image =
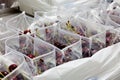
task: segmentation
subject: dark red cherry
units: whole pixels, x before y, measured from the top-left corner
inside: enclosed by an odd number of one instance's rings
[[[27,54],[28,57],[32,59],[35,57],[33,54]]]
[[[10,72],[17,68],[17,65],[15,64],[13,64],[9,66],[9,70]]]
[[[1,73],[5,76],[8,74],[10,74],[6,71],[2,71]]]
[[[30,33],[31,33],[31,30],[25,30],[23,33],[25,34]]]

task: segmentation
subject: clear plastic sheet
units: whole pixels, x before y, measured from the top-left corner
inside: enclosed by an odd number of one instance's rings
[[[21,79],[24,80],[32,80],[31,74],[32,76],[32,74],[26,62],[25,61],[24,57],[20,55],[18,55],[20,54],[14,51],[12,51],[8,53],[3,56],[0,56],[0,73],[1,71],[0,75],[1,75],[0,79],[5,80],[17,80],[15,79],[19,80]]]
[[[1,53],[0,54],[4,54],[5,52],[5,40],[11,36],[15,36],[16,34],[16,33],[9,30],[6,26],[5,21],[4,23],[1,17],[0,24],[0,51]]]
[[[29,36],[21,35],[23,36],[13,37],[9,38],[6,42],[6,51],[8,52],[12,51],[16,51],[20,53],[21,55],[25,56],[25,58],[34,76],[35,75],[40,74],[48,69],[53,67],[56,66],[55,51],[54,47],[51,45],[37,38]]]
[[[76,34],[80,35],[82,40],[82,47],[83,57],[89,57],[98,51],[106,46],[106,35],[105,37],[106,30],[110,28],[107,28],[107,25],[105,29],[103,26],[103,25],[98,24],[82,19],[76,18],[72,18],[66,22],[64,22],[64,21],[60,23],[60,27],[65,30],[68,31],[69,31]],[[96,48],[94,47],[97,46]]]
[[[20,14],[19,15],[12,18],[6,22],[6,24],[8,28],[9,29],[19,34],[20,33],[22,32],[23,34],[24,30],[27,30],[32,23],[33,22],[33,18],[30,17],[25,14],[25,12],[24,12]]]
[[[67,32],[58,28],[56,27],[58,26],[48,26],[50,27],[40,28],[36,28],[34,29],[35,31],[36,36],[45,41],[50,43],[56,47],[56,60],[57,60],[56,64],[59,65],[59,64],[73,60],[78,59],[82,57],[81,54],[81,41],[79,36],[75,34],[73,34],[69,32]]]

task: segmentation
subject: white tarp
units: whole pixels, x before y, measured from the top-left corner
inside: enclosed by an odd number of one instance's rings
[[[25,11],[25,12],[30,14],[33,15],[34,15],[34,12],[37,11],[49,11],[54,7],[52,6],[53,4],[52,0],[51,1],[50,3],[49,0],[47,4],[47,0],[44,1],[40,0],[18,0],[20,8],[21,11]],[[46,2],[45,3],[45,1],[46,1]],[[48,5],[48,3],[49,3],[49,4]]]
[[[86,0],[18,0],[20,8],[21,11],[25,11],[25,12],[33,15],[35,11],[49,11],[55,9],[57,9],[57,7],[68,6],[72,5],[77,6],[79,7],[81,3],[82,4],[90,6],[94,6],[98,4],[99,0],[90,0],[92,1]]]
[[[120,51],[120,43],[114,45],[101,50],[94,55],[90,58],[81,59],[69,62],[64,64],[51,69],[40,75],[35,77],[34,80],[120,80]],[[89,79],[90,78],[92,79]]]

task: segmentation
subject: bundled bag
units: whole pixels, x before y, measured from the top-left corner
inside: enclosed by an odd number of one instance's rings
[[[70,10],[72,11],[67,10],[64,8],[60,8],[62,7],[58,8],[54,10],[48,12],[40,11],[36,11],[34,15],[34,19],[35,21],[32,25],[34,26],[31,26],[31,28],[35,26],[35,25],[39,27],[45,27],[53,25],[55,25],[60,22],[58,21],[64,18],[68,18],[68,19],[73,16],[75,16],[75,15],[74,11]]]
[[[81,52],[81,41],[79,36],[75,34],[70,33],[66,31],[62,30],[58,28],[56,27],[58,26],[48,26],[50,27],[38,28],[40,27],[36,28],[35,26],[34,33],[35,35],[41,39],[45,41],[50,43],[55,46],[56,52],[56,64],[59,65],[65,62],[67,62],[73,60],[78,59],[82,57]]]
[[[105,28],[104,29],[103,25],[94,23],[86,20],[84,19],[75,18],[71,18],[71,19],[66,22],[67,21],[63,21],[60,23],[60,27],[65,30],[73,33],[78,34],[81,36],[82,42],[82,53],[83,57],[89,57],[95,53],[99,50],[105,47],[106,43],[106,30],[108,29],[107,27]]]
[[[3,80],[33,80],[31,76],[32,74],[23,56],[22,55],[18,55],[20,54],[14,51],[11,51],[11,52],[4,54],[6,55],[0,56],[0,79]]]
[[[120,41],[120,30],[119,32],[120,28],[116,28],[115,30],[114,28],[114,32],[116,32],[116,35],[113,40],[113,44],[119,43]]]
[[[119,73],[120,69],[119,71],[120,65],[119,67],[120,54],[119,56],[120,48],[119,50],[120,43],[116,44],[106,48],[99,51],[94,55],[92,57],[88,58],[81,59],[69,62],[59,66],[53,68],[47,71],[41,75],[34,77],[34,80],[46,80],[44,79],[49,80],[119,80],[120,76]],[[114,52],[112,51],[115,50]]]
[[[107,30],[106,33],[106,47],[109,46],[113,45],[114,44],[119,42],[119,32],[115,29],[109,29],[111,30]]]
[[[117,2],[114,1],[114,2],[112,2],[111,4],[109,4],[109,6],[107,7],[107,9],[104,10],[105,13],[102,13],[102,15],[105,15],[103,17],[105,17],[106,19],[104,19],[105,20],[105,25],[108,25],[108,26],[113,26],[114,28],[119,28],[120,27],[120,21],[119,21],[119,18],[120,18],[119,15],[120,15],[119,8],[120,8],[119,4]],[[105,16],[106,16],[106,17]]]
[[[52,25],[53,25],[59,22],[58,17],[57,11],[55,9],[54,11],[46,12],[40,11],[36,11],[34,17],[35,22],[31,25],[33,25],[35,26],[35,25],[39,27],[46,27]],[[34,26],[30,26],[32,27]]]
[[[53,9],[54,9],[54,4],[55,4],[54,0],[36,0],[32,1],[28,0],[18,0],[21,12],[22,11],[26,11],[26,13],[33,15],[34,15],[34,12],[37,11],[49,11]],[[26,3],[27,3],[27,4],[26,5]]]
[[[25,29],[26,31],[32,23],[33,22],[33,18],[30,17],[24,14],[26,13],[24,12],[22,13],[21,14],[17,16],[12,18],[6,22],[6,24],[8,28],[9,29],[19,34],[22,33],[24,33]]]
[[[40,74],[45,71],[55,66],[56,66],[55,51],[54,47],[51,45],[37,38],[25,35],[20,35],[22,36],[13,37],[9,38],[6,42],[6,51],[8,52],[15,51],[20,52],[18,53],[22,55],[26,58],[25,59],[27,62],[33,74],[33,75],[37,75]]]
[[[108,17],[105,19],[106,22],[105,22],[105,25],[107,25],[107,26],[113,26],[114,28],[119,28],[120,27],[120,24],[118,24],[118,22],[116,23],[115,21],[119,21],[118,19],[120,18],[117,18],[114,16],[110,14],[105,15]],[[114,21],[114,20],[116,20]]]
[[[106,25],[105,24],[106,20],[103,19],[107,19],[104,17],[106,17],[106,13],[107,9],[112,2],[111,0],[98,0],[97,2],[97,6],[95,7],[96,6],[92,7],[83,6],[85,7],[82,6],[84,5],[80,5],[80,8],[77,9],[78,11],[78,17],[81,17],[87,19],[92,20],[92,22],[96,22],[102,24]],[[89,3],[89,1],[87,2]],[[92,4],[93,4],[92,2],[91,5]],[[85,2],[85,4],[86,4],[86,3]],[[96,3],[94,3],[94,4],[95,4]],[[89,5],[90,4],[88,4],[88,5]],[[93,6],[94,5],[92,5],[92,6]],[[79,9],[80,10],[78,10],[78,9]],[[81,10],[82,10],[82,11],[81,12]]]
[[[4,54],[5,52],[5,41],[8,37],[13,36],[17,35],[16,34],[16,33],[9,30],[6,26],[6,25],[2,20],[2,19],[1,17],[0,24],[0,54]]]

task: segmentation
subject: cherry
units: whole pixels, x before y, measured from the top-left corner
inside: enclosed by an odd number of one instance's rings
[[[35,57],[33,54],[27,54],[28,57],[32,59]]]
[[[28,32],[31,33],[31,30],[26,30],[22,33],[27,34]]]
[[[10,74],[6,71],[2,71],[4,72],[0,72],[5,76],[8,74]]]
[[[27,34],[28,32],[28,30],[26,30],[22,33]]]
[[[10,72],[17,68],[17,65],[15,64],[13,64],[9,66],[9,70]]]
[[[66,47],[66,45],[60,43],[56,41],[55,40],[54,45],[60,49],[62,49]]]

